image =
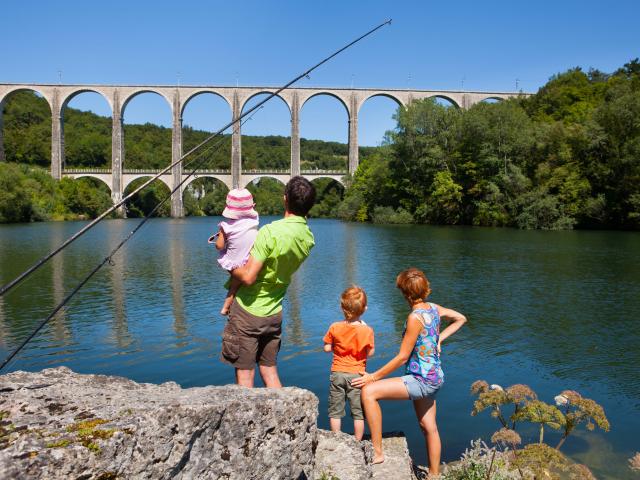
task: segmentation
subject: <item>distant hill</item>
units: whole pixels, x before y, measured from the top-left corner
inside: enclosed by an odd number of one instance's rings
[[[37,165],[48,168],[50,164],[51,115],[47,101],[30,91],[23,91],[12,94],[4,106],[4,144],[7,161]],[[109,168],[111,161],[111,118],[72,108],[66,108],[64,112],[65,160],[67,167],[96,167]],[[171,129],[150,123],[125,126],[125,168],[157,168],[169,165],[171,158]],[[290,138],[281,136],[242,136],[243,169],[287,169],[290,164]],[[347,169],[348,145],[337,142],[301,139],[301,165],[303,169]],[[227,139],[214,151],[208,153],[206,168],[230,168],[230,136],[226,135]],[[187,151],[205,139],[211,133],[193,129],[187,126],[183,128],[183,152]],[[378,147],[360,147],[360,157],[365,158],[374,153]]]

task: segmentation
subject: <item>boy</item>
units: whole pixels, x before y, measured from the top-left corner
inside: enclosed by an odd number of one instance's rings
[[[364,433],[364,418],[360,396],[360,389],[351,386],[351,380],[365,374],[366,359],[374,354],[374,334],[373,329],[365,324],[360,318],[367,308],[367,299],[365,291],[356,285],[346,289],[341,296],[341,306],[345,319],[340,322],[333,323],[324,337],[324,352],[334,352],[330,378],[329,405],[328,409],[331,431],[341,431],[341,419],[345,414],[345,401],[348,397],[352,417],[354,422],[354,435],[357,440],[361,440]]]

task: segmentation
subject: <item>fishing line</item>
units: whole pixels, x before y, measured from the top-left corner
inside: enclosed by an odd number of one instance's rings
[[[349,43],[322,60],[275,91],[271,93],[264,99],[248,110],[205,139],[186,153],[173,163],[161,171],[138,188],[112,206],[87,225],[66,240],[58,247],[43,257],[30,267],[11,281],[0,288],[0,298],[30,275],[36,271],[41,267],[49,260],[73,242],[79,238],[127,201],[134,195],[164,174],[168,172],[171,168],[179,164],[187,157],[237,123],[243,118],[250,114],[283,91],[304,77],[308,77],[310,73],[342,52],[386,25],[390,25],[392,20],[390,18]]]
[[[113,257],[126,242],[131,239],[136,232],[149,220],[155,215],[155,214],[190,177],[195,175],[202,162],[206,159],[204,155],[227,139],[223,137],[219,139],[216,143],[210,145],[184,166],[187,167],[200,160],[186,177],[163,199],[157,204],[115,248],[95,267],[85,277],[53,310],[23,342],[4,360],[0,366],[0,372],[38,333],[75,295],[105,264],[114,265]],[[253,114],[240,123],[241,126],[252,118]]]

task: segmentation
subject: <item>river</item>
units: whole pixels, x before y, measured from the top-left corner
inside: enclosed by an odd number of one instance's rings
[[[316,219],[309,221],[317,246],[293,279],[284,305],[285,333],[279,359],[282,382],[312,390],[320,399],[319,426],[328,428],[326,414],[330,355],[322,352],[322,338],[330,323],[341,318],[338,296],[348,284],[357,283],[367,291],[370,305],[364,318],[376,332],[376,356],[368,362],[370,371],[379,367],[397,352],[408,307],[394,285],[396,273],[410,265],[424,269],[432,283],[431,301],[462,311],[470,321],[444,345],[442,357],[447,382],[438,396],[438,418],[445,462],[458,458],[474,437],[488,440],[499,425],[486,413],[470,417],[473,401],[468,388],[476,378],[505,386],[526,382],[548,403],[563,389],[573,389],[603,405],[611,423],[611,432],[587,432],[583,427],[568,439],[562,451],[590,467],[599,478],[632,478],[626,460],[640,449],[640,347],[640,233],[580,231],[552,232],[463,227],[381,226]],[[174,381],[185,387],[232,383],[233,369],[219,362],[219,336],[226,320],[219,315],[227,274],[216,266],[214,248],[206,243],[219,218],[190,218],[186,219],[158,219],[148,223],[114,258],[114,265],[106,266],[9,366],[8,370],[37,370],[62,364],[82,373],[121,375],[142,382]],[[0,355],[3,359],[49,312],[138,220],[110,220],[102,223],[18,288],[0,299]],[[85,224],[79,222],[0,225],[0,281],[5,283]],[[384,429],[405,431],[415,460],[426,463],[423,442],[409,402],[387,402],[383,404]],[[526,441],[535,441],[535,429],[523,431]],[[552,431],[546,435],[553,446],[560,436]]]

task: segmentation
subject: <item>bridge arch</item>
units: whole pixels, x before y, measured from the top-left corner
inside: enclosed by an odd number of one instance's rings
[[[132,217],[140,217],[148,214],[163,200],[168,197],[171,191],[171,187],[166,179],[160,177],[154,181],[131,198],[126,204],[127,216]],[[126,185],[123,190],[125,196],[152,177],[148,174],[132,175],[126,181]],[[166,200],[155,216],[164,217],[169,216],[171,212],[171,200]]]
[[[479,101],[481,103],[497,103],[505,101],[505,98],[496,96],[489,96],[484,98]]]
[[[18,86],[8,90],[0,99],[0,161],[11,160],[21,163],[33,164],[45,168],[50,168],[52,164],[52,121],[53,115],[51,102],[42,90],[28,86]],[[14,112],[19,124],[14,126],[6,122],[5,111],[12,103],[12,99],[18,100],[21,94],[25,103],[31,102],[32,109],[25,111],[18,109]],[[24,138],[36,138],[43,141],[46,137],[46,142],[29,142]],[[46,103],[47,109],[43,108]]]
[[[243,113],[247,105],[251,100],[258,96],[263,95],[270,95],[274,92],[267,90],[258,90],[253,92],[243,100],[240,109]],[[284,97],[280,95],[275,96],[281,100],[287,106],[290,116],[291,114],[291,106],[288,101]],[[269,103],[265,104],[266,105]]]
[[[104,168],[110,168],[112,157],[112,144],[113,112],[112,105],[106,96],[96,90],[88,88],[86,89],[79,89],[67,96],[61,106],[60,114],[62,142],[62,165],[63,169],[79,167]],[[107,111],[103,113],[101,108],[93,108],[99,105],[94,102],[83,106],[74,105],[74,101],[81,103],[93,97]],[[73,109],[69,113],[68,108]]]
[[[226,203],[226,196],[230,189],[229,185],[224,180],[212,175],[203,175],[196,178],[190,178],[185,184],[183,191],[183,201],[186,214],[199,216],[203,215],[208,216],[216,216],[221,215]]]
[[[97,181],[104,185],[108,188],[110,194],[112,193],[111,186],[107,180],[107,179],[99,174],[83,173],[81,174],[69,175],[65,175],[65,178],[70,178],[74,180],[86,179],[89,178]]]
[[[348,119],[352,118],[351,117],[351,113],[347,103],[342,97],[330,91],[326,91],[322,90],[323,91],[318,91],[313,93],[304,99],[300,105],[300,110],[301,112],[307,102],[313,98],[320,96],[329,96],[334,98],[340,102],[340,103],[345,109],[346,114]]]
[[[145,89],[136,90],[130,93],[123,99],[121,109],[121,114],[124,118],[126,108],[131,101],[136,97],[142,94],[147,93],[152,93],[158,95],[164,99],[169,107],[173,114],[173,103],[171,98],[167,97],[163,91],[151,88],[143,88]]]
[[[368,101],[376,97],[382,97],[387,98],[395,102],[398,107],[405,107],[405,105],[401,99],[390,93],[386,92],[376,92],[364,97],[359,101],[358,106],[358,111],[360,111],[361,107]]]
[[[185,109],[189,102],[197,97],[202,96],[209,94],[220,98],[224,100],[229,108],[230,117],[232,113],[232,104],[230,100],[226,96],[219,92],[215,90],[209,89],[201,89],[203,90],[198,90],[188,95],[182,102],[180,114],[181,118],[184,115]]]
[[[141,174],[127,174],[123,176],[122,188],[124,192],[125,190],[135,182],[143,178],[148,179],[152,178],[152,175],[148,173],[143,173]],[[172,188],[171,181],[168,175],[162,175],[157,179],[153,181],[159,181],[165,185],[169,189],[169,193]]]
[[[113,104],[111,98],[104,92],[99,89],[92,87],[87,87],[85,88],[79,88],[68,93],[65,98],[61,102],[61,113],[65,111],[63,110],[68,106],[69,102],[79,95],[85,93],[93,93],[101,96],[106,101],[110,108],[113,114]]]
[[[463,107],[451,97],[443,94],[438,94],[436,95],[428,96],[427,98],[436,100],[437,101],[438,99],[443,100],[449,103],[458,109],[460,109]]]
[[[224,176],[220,175],[220,176],[213,174],[202,174],[198,173],[197,175],[193,175],[186,180],[183,184],[183,191],[185,191],[188,186],[192,184],[198,180],[203,179],[203,180],[208,179],[214,180],[220,183],[225,186],[229,191],[232,187],[230,180],[228,179],[229,175]]]
[[[13,94],[17,92],[24,91],[29,91],[34,93],[38,96],[45,99],[48,105],[50,112],[53,112],[52,102],[48,95],[42,90],[34,86],[15,86],[8,89],[0,99],[0,114],[2,113],[2,109],[5,104],[7,99]]]

